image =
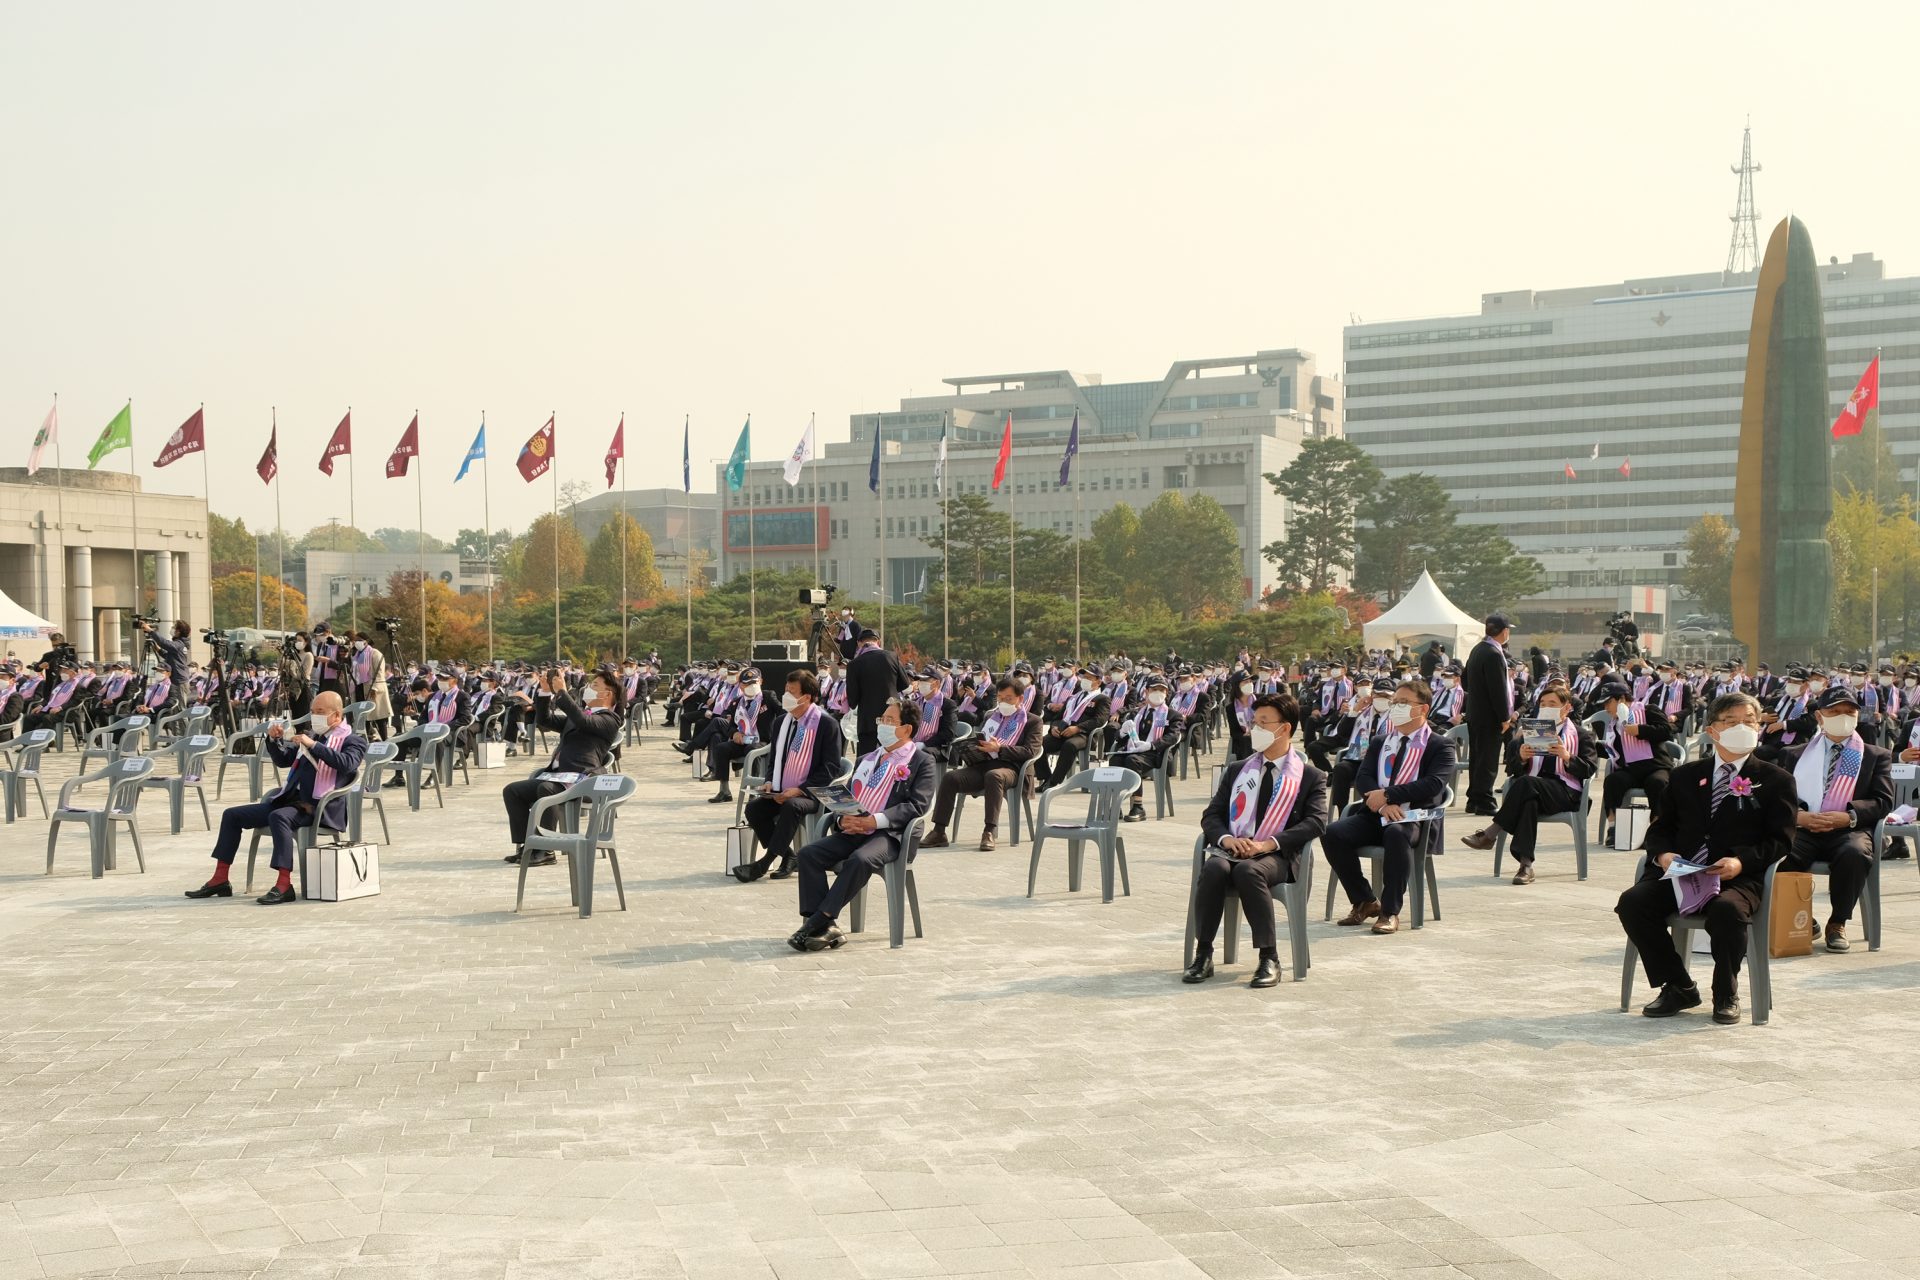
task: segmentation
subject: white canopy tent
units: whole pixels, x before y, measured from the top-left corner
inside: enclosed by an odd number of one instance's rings
[[[1393,607],[1363,627],[1364,642],[1368,648],[1393,648],[1403,643],[1416,652],[1437,639],[1446,646],[1449,656],[1457,660],[1484,635],[1484,624],[1455,605],[1447,598],[1426,570],[1417,581]]]
[[[44,637],[56,629],[53,624],[39,617],[15,602],[0,590],[0,638],[29,638]]]

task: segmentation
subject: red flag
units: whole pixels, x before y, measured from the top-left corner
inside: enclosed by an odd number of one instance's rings
[[[1623,478],[1630,478],[1632,473],[1630,458],[1623,458],[1623,462],[1618,469]]]
[[[1009,411],[1006,418],[998,456],[992,478],[992,490],[997,492],[1005,480],[1010,461],[1012,445],[1011,434],[1011,412]]]
[[[605,459],[607,486],[611,488],[614,482],[617,464],[624,458],[624,416],[622,415]]]
[[[1564,464],[1564,473],[1566,477],[1570,479],[1577,478],[1577,474],[1571,463]]]
[[[1880,357],[1875,355],[1834,422],[1830,431],[1834,437],[1853,436],[1861,433],[1866,415],[1878,408],[1880,379],[1879,370]]]
[[[551,415],[548,422],[527,441],[520,452],[516,465],[525,480],[530,482],[547,472],[555,455],[555,426],[554,419]]]
[[[203,452],[205,447],[203,409],[197,409],[173,434],[153,464],[156,469],[164,467],[188,454]]]
[[[269,443],[256,467],[256,471],[259,475],[263,483],[271,484],[277,475],[277,426],[271,431]]]
[[[351,454],[351,431],[350,422],[351,414],[349,410],[343,418],[328,442],[318,466],[324,474],[331,476],[334,470],[333,459],[337,456]]]
[[[407,475],[411,459],[419,455],[418,428],[418,417],[416,413],[386,463],[386,474],[388,478],[403,477]]]

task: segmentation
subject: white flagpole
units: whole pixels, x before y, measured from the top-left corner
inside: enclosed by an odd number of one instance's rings
[[[876,437],[877,476],[879,483],[879,506],[881,529],[880,583],[879,594],[879,636],[881,644],[885,646],[886,607],[889,591],[888,533],[886,514],[885,456],[883,422],[882,415],[876,415],[875,427]]]
[[[350,556],[350,628],[358,633],[357,616],[358,584],[357,577],[358,541]],[[350,498],[349,505],[349,526],[358,536],[355,493],[355,461],[357,454],[350,441],[348,470]],[[347,410],[350,423],[351,406]]]
[[[692,662],[693,625],[691,603],[692,599],[693,569],[691,558],[692,535],[691,531],[690,448],[687,422],[683,419],[683,514],[684,562],[683,583],[686,613],[686,663],[690,666]]]
[[[1075,664],[1083,661],[1081,637],[1081,489],[1078,476],[1070,472],[1070,479],[1074,492],[1075,607]]]
[[[950,579],[948,569],[948,517],[946,441],[947,433],[943,426],[940,467],[941,479],[942,566],[943,618],[943,659],[950,662]]]
[[[135,447],[133,443],[132,420],[130,409],[131,403],[130,397],[127,403],[129,420],[129,475],[132,486],[131,498],[132,506],[132,526],[131,533],[133,553],[134,581],[134,613],[143,613],[143,576],[140,547],[138,507],[139,483],[136,472]]]
[[[416,474],[418,535],[420,625],[421,664],[424,668],[427,661],[427,574],[425,564],[424,501],[424,456],[419,444],[416,428],[416,450],[412,463]],[[417,408],[413,419],[416,426],[419,414]]]
[[[277,443],[277,406],[272,411],[272,438],[275,450],[274,467],[274,489],[276,517],[277,571],[278,578],[277,593],[279,600],[279,627],[284,645],[286,629],[284,561],[285,544],[281,508],[280,485],[280,472]]]
[[[626,453],[624,442],[624,410],[620,418],[621,449],[620,468],[621,487],[620,516],[621,546],[621,619],[622,625],[621,656],[623,664],[628,656],[628,609],[626,507],[627,494]]]
[[[820,549],[817,526],[820,499],[817,477],[817,462],[820,448],[816,433],[816,415],[810,412],[808,434],[810,455],[808,461],[812,468],[812,477],[810,486],[813,497],[814,517],[814,586],[821,586]]]
[[[753,651],[757,644],[757,535],[755,511],[755,499],[751,470],[750,413],[747,417],[748,455],[744,460],[743,476],[747,489],[749,512],[749,579],[750,601],[750,635],[749,662],[753,657]]]
[[[552,518],[550,537],[553,565],[554,599],[554,663],[560,662],[560,588],[558,500],[558,486],[557,467],[552,461],[557,443],[557,410],[550,414],[550,422],[554,423],[554,435],[549,442],[549,469],[552,475]]]
[[[1017,657],[1015,601],[1016,582],[1015,551],[1017,540],[1017,527],[1014,498],[1014,478],[1012,472],[1011,447],[1009,447],[1008,465],[1005,480],[1008,492],[1010,529],[1009,540],[1009,661],[1007,665],[1010,669]]]
[[[58,412],[58,396],[55,392],[53,399],[54,421],[54,440],[56,455],[57,500],[60,525],[60,546],[63,581],[66,575],[66,567],[64,555],[65,542],[64,487],[64,471],[61,452]],[[65,614],[65,605],[58,606],[61,612],[54,612],[55,604],[50,598],[46,603],[48,607],[46,615],[50,620]],[[91,619],[85,624],[91,626]]]
[[[492,666],[494,662],[494,573],[492,561],[492,548],[490,510],[490,486],[487,455],[489,450],[484,437],[485,415],[484,410],[482,414],[483,468],[483,516],[487,570],[487,612],[488,666]]]

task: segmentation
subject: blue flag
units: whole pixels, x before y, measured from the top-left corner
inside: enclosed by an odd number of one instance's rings
[[[683,491],[690,494],[691,488],[690,453],[690,418],[683,420]]]
[[[878,494],[880,487],[881,447],[880,423],[876,420],[873,452],[870,460],[869,479],[869,487],[871,492]]]
[[[728,490],[736,492],[741,490],[744,484],[750,449],[750,416],[749,414],[730,457],[725,473]]]
[[[474,440],[463,461],[455,480],[456,484],[465,477],[471,465],[475,461],[484,459],[486,455],[485,440],[485,427],[483,423],[479,429]]]
[[[1059,484],[1063,487],[1070,483],[1070,474],[1072,461],[1079,451],[1078,436],[1078,417],[1077,409],[1073,416],[1069,437],[1061,462]]]

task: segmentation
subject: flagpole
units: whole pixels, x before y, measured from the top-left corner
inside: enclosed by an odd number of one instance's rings
[[[427,660],[427,620],[424,515],[424,461],[416,432],[416,450],[413,462],[416,475],[419,575],[420,628],[421,661],[424,668]],[[419,414],[417,408],[413,419],[416,426]]]
[[[552,521],[550,529],[550,537],[553,565],[554,599],[554,660],[557,664],[560,659],[560,576],[558,536],[558,484],[557,469],[552,460],[553,450],[550,446],[549,454],[549,469],[552,474]],[[557,444],[557,426],[556,422],[554,435],[549,446]],[[550,412],[550,422],[554,421],[557,411]]]
[[[950,579],[948,569],[948,548],[950,540],[948,529],[948,501],[945,482],[945,444],[946,432],[943,425],[942,441],[941,480],[942,563],[943,623],[943,660],[950,662]]]
[[[621,442],[620,475],[621,479],[620,523],[621,539],[621,611],[622,631],[621,656],[623,664],[627,660],[629,647],[628,630],[627,535],[626,531],[627,521],[626,509],[627,491],[626,457],[624,443],[624,411],[620,418]]]
[[[143,579],[138,522],[138,507],[139,485],[136,472],[136,448],[133,444],[131,402],[130,397],[128,401],[129,445],[129,475],[131,484],[132,520],[131,538],[133,551],[134,611],[136,615],[143,611]]]
[[[750,635],[749,660],[753,659],[753,652],[757,644],[757,537],[754,490],[752,486],[750,428],[751,414],[747,415],[748,443],[747,457],[743,459],[743,475],[747,488],[749,511],[749,574],[750,608]]]
[[[495,591],[490,516],[490,486],[487,453],[484,437],[485,415],[483,410],[482,415],[483,513],[487,571],[487,615],[488,661],[489,668],[494,664],[494,595]]]
[[[55,392],[53,399],[54,418],[55,422],[54,437],[56,460],[57,499],[60,525],[60,542],[63,583],[66,576],[66,564],[64,554],[65,542],[64,487],[64,473],[59,436],[58,396]],[[61,616],[53,612],[54,602],[48,599],[48,618]],[[64,602],[60,607],[61,613],[65,613]],[[91,619],[86,623],[91,627]],[[1920,488],[1919,480],[1916,488]]]
[[[1015,487],[1012,474],[1011,449],[1009,445],[1008,465],[1005,480],[1008,493],[1009,505],[1009,669],[1017,658],[1015,601],[1016,585],[1015,549],[1017,542],[1017,528],[1014,497]]]
[[[1083,661],[1081,633],[1081,605],[1082,601],[1081,582],[1081,490],[1077,475],[1069,475],[1074,488],[1075,607],[1075,662],[1079,665]]]
[[[683,419],[683,525],[684,549],[683,588],[686,613],[686,663],[690,666],[692,662],[693,625],[691,604],[693,583],[690,475],[690,438],[687,421]]]
[[[255,573],[256,593],[254,626],[256,631],[263,628],[263,587],[261,575],[261,555],[259,543],[260,535],[256,529],[254,536],[255,548]]]
[[[875,457],[879,460],[875,470],[879,483],[878,488],[881,538],[879,609],[879,636],[881,644],[885,646],[886,606],[889,593],[888,533],[886,510],[885,458],[883,420],[881,415],[876,415],[875,423],[876,443]]]
[[[357,568],[358,544],[356,540],[356,548],[350,554],[350,629],[357,633],[357,601],[358,597]],[[355,455],[349,436],[348,465],[350,497],[349,508],[349,525],[358,535],[355,501]],[[348,418],[350,422],[351,409],[349,405]]]
[[[281,510],[280,485],[280,470],[277,451],[277,406],[271,409],[272,415],[272,438],[274,446],[274,489],[276,517],[277,571],[277,595],[279,599],[279,626],[283,646],[286,638],[284,559],[285,544]]]

